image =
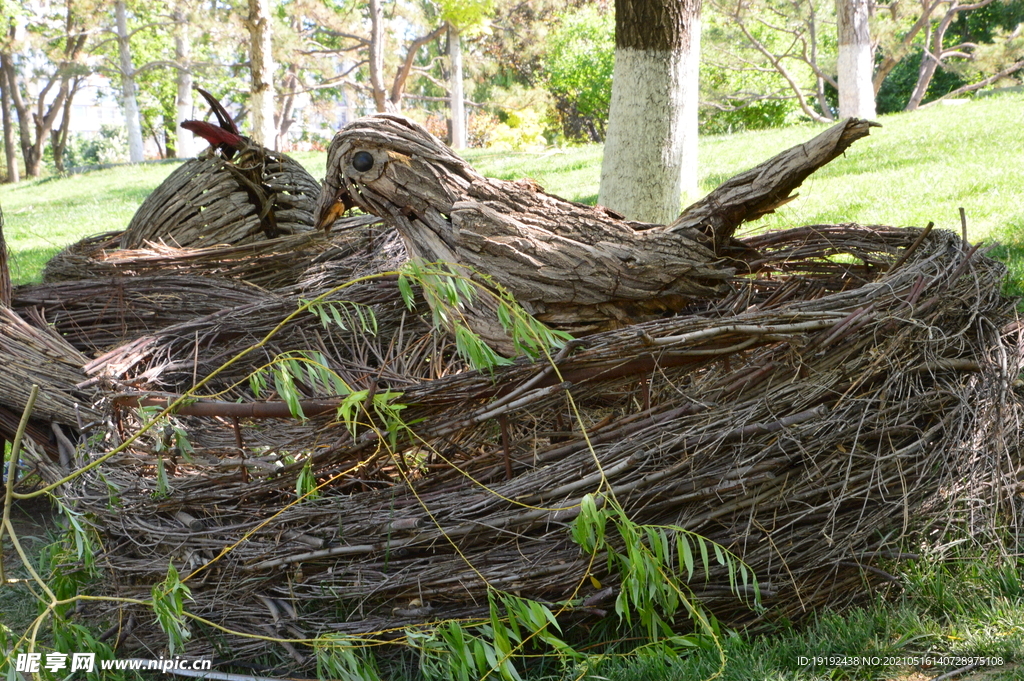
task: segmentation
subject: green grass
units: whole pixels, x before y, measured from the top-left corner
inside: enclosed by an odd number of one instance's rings
[[[1008,234],[1024,233],[1024,204],[1021,200],[1024,177],[1024,95],[1010,94],[953,105],[939,105],[911,114],[895,114],[879,117],[882,128],[873,128],[870,136],[855,143],[845,154],[815,173],[798,189],[799,197],[773,214],[749,226],[753,229],[778,229],[809,224],[850,222],[904,226],[923,226],[932,220],[939,227],[960,230],[958,207],[966,209],[970,240],[1005,239]],[[596,202],[600,177],[601,148],[597,145],[532,154],[515,154],[473,150],[465,155],[486,174],[505,179],[531,176],[551,192],[576,201]],[[699,153],[701,194],[707,193],[724,181],[783,150],[807,140],[828,126],[807,125],[702,138]]]
[[[125,228],[142,201],[175,168],[177,164],[159,164],[121,167],[62,178],[43,178],[0,187],[0,201],[5,217],[5,236],[12,253],[12,278],[17,284],[37,280],[43,265],[59,250],[85,236]]]
[[[816,613],[799,626],[779,625],[772,632],[756,634],[731,633],[721,638],[727,662],[720,681],[778,680],[823,681],[827,679],[876,680],[905,678],[916,669],[898,665],[815,666],[809,661],[818,656],[917,657],[941,655],[1002,658],[1004,664],[987,668],[987,681],[1005,681],[1024,678],[1024,669],[1018,666],[1024,658],[1024,587],[1021,580],[1024,563],[1004,557],[962,554],[956,559],[929,557],[899,565],[900,584],[867,605],[840,613],[828,611]],[[611,658],[582,678],[615,681],[685,681],[710,678],[720,670],[719,654],[711,645],[677,662],[654,656]],[[929,676],[951,671],[951,667],[937,665],[926,670]],[[562,681],[578,678],[579,674],[563,676]],[[977,679],[972,675],[957,677],[963,680]]]
[[[749,228],[757,230],[829,222],[922,226],[931,220],[941,227],[959,230],[958,207],[966,208],[970,240],[999,240],[1006,245],[999,252],[1018,275],[1024,274],[1024,205],[1020,199],[1024,176],[1020,155],[1024,146],[1024,95],[1010,94],[950,106],[940,105],[911,114],[895,114],[879,118],[883,126],[856,144],[845,154],[810,177],[799,190],[799,198]],[[15,256],[12,275],[17,283],[36,281],[44,263],[63,247],[87,235],[124,228],[142,199],[177,166],[170,164],[114,168],[61,179],[47,179],[0,186],[0,203],[7,219],[5,235]],[[602,147],[593,145],[534,153],[518,153],[471,150],[465,156],[486,175],[506,179],[532,177],[552,193],[587,203],[597,202]],[[708,192],[724,180],[818,133],[824,126],[805,125],[773,130],[704,137],[700,146],[701,193]],[[299,153],[295,156],[318,178],[323,178],[326,153]]]

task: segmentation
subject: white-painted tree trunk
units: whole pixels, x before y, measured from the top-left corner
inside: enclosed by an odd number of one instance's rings
[[[467,147],[467,125],[464,101],[463,76],[463,62],[460,33],[455,27],[449,24],[448,30],[449,54],[451,71],[450,86],[450,113],[452,125],[452,149],[463,149]]]
[[[115,4],[115,19],[119,52],[122,87],[122,103],[127,127],[129,151],[129,159],[131,163],[141,163],[144,159],[144,150],[139,111],[136,92],[135,72],[132,61],[130,46],[130,37],[127,26],[126,7],[124,0],[118,0]]]
[[[251,95],[250,102],[251,112],[252,138],[256,143],[272,149],[276,136],[274,96],[275,92],[272,80],[275,68],[272,53],[271,0],[248,0],[249,9],[250,53]]]
[[[851,117],[871,119],[877,114],[872,79],[874,63],[869,24],[871,0],[837,0],[838,54],[837,70],[838,74],[839,114],[841,118]]]
[[[634,220],[663,224],[670,223],[678,217],[683,192],[695,192],[697,188],[697,150],[700,23],[697,18],[690,24],[690,48],[686,50],[644,50],[620,47],[616,49],[609,120],[602,167],[599,203]]]
[[[172,15],[175,25],[175,57],[178,68],[176,74],[176,85],[177,89],[175,122],[176,126],[176,154],[178,158],[189,158],[195,155],[194,135],[181,127],[182,122],[193,118],[192,80],[190,71],[191,65],[191,45],[188,21],[180,4]]]

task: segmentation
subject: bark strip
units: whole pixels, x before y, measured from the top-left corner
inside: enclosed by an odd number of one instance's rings
[[[716,251],[720,253],[740,224],[760,218],[795,198],[794,190],[812,173],[845,152],[855,141],[868,135],[871,127],[880,127],[878,123],[852,118],[843,121],[805,143],[791,148],[747,171],[731,178],[702,199],[685,209],[678,219],[667,227],[667,231],[684,233],[695,229],[713,237]]]

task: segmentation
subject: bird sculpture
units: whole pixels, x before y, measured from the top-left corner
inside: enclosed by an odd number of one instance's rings
[[[241,134],[235,122],[220,102],[212,95],[201,88],[196,88],[208,103],[218,122],[218,127],[204,121],[190,120],[181,123],[181,127],[205,139],[210,145],[211,153],[218,152],[228,161],[233,161],[229,168],[233,169],[253,204],[257,206],[261,229],[268,239],[280,236],[274,209],[275,193],[264,181],[268,158],[266,149]],[[233,159],[237,152],[239,159]]]
[[[144,202],[121,238],[121,248],[136,249],[158,242],[177,247],[203,247],[218,244],[238,245],[313,230],[313,210],[320,191],[319,184],[300,164],[287,156],[266,148],[242,134],[229,114],[215,97],[201,88],[196,88],[209,104],[217,123],[195,120],[182,122],[182,127],[209,142],[210,148],[180,167]]]
[[[731,179],[685,210],[670,226],[632,222],[607,209],[575,203],[547,193],[531,180],[507,181],[485,178],[417,123],[393,114],[376,114],[354,121],[338,132],[329,147],[325,181],[315,212],[317,227],[327,230],[340,215],[355,207],[384,219],[400,233],[411,256],[430,262],[442,261],[472,273],[482,273],[508,290],[525,309],[546,324],[578,335],[615,328],[680,311],[695,302],[727,296],[739,265],[745,273],[760,255],[732,236],[741,223],[761,217],[794,198],[793,190],[815,170],[838,156],[877,123],[851,118]],[[504,331],[480,313],[470,321],[482,338],[501,352],[509,348]]]
[[[614,328],[683,308],[693,299],[719,298],[731,290],[729,282],[734,273],[710,248],[711,242],[694,229],[676,233],[629,221],[608,210],[572,202],[547,193],[531,180],[507,181],[485,178],[417,123],[392,114],[377,114],[354,121],[337,134],[329,147],[326,178],[316,213],[318,226],[327,230],[338,216],[354,206],[378,216],[398,229],[411,255],[429,262],[441,261],[483,274],[505,287],[526,310],[548,325],[578,334]],[[501,333],[475,328],[492,346],[500,344]]]

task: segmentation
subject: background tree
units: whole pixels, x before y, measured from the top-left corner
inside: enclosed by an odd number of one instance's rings
[[[10,183],[16,183],[20,181],[20,171],[16,151],[16,144],[14,130],[15,124],[11,109],[11,86],[7,79],[7,70],[0,67],[0,100],[2,108],[2,118],[4,146],[7,174],[6,181]]]
[[[250,90],[251,136],[256,143],[269,147],[274,147],[276,138],[274,120],[274,74],[275,68],[272,51],[271,0],[248,0],[248,16],[247,25],[250,36]]]
[[[3,15],[4,35],[0,37],[0,67],[4,70],[13,106],[17,113],[20,145],[27,175],[34,177],[41,175],[44,149],[51,140],[50,134],[62,113],[68,110],[76,91],[75,82],[89,70],[80,61],[91,33],[87,23],[91,8],[75,0],[66,0],[62,5],[21,4],[17,14],[5,8]],[[26,78],[33,78],[38,89],[28,87]],[[25,29],[27,23],[34,29],[30,32]]]
[[[125,119],[128,135],[129,159],[131,163],[141,163],[144,159],[144,151],[136,89],[136,73],[132,59],[130,43],[131,35],[128,30],[126,1],[122,0],[117,0],[114,4],[116,35],[119,58],[119,70]]]
[[[615,4],[616,50],[608,131],[602,167],[599,202],[631,219],[650,222],[669,223],[678,215],[682,190],[696,190],[697,165],[698,79],[700,34],[700,0],[618,0]]]
[[[492,0],[440,0],[441,18],[447,25],[447,32],[450,76],[449,97],[451,128],[451,146],[456,149],[464,149],[467,145],[467,122],[465,106],[462,36],[478,32],[485,26],[488,16],[493,10]]]
[[[556,109],[563,133],[567,138],[596,142],[604,141],[610,104],[614,63],[614,14],[595,5],[585,5],[562,14],[549,34],[547,55],[543,63],[547,74],[547,85],[555,100]]]
[[[957,0],[950,0],[945,6],[945,10],[936,21],[929,21],[924,30],[923,53],[916,84],[906,107],[907,111],[915,110],[921,105],[937,69],[949,58],[954,57],[969,59],[971,50],[978,46],[974,43],[967,41],[951,46],[945,46],[946,34],[954,20],[961,12],[979,9],[991,4],[993,0],[982,0],[976,3],[962,4]],[[933,13],[933,19],[939,13]]]
[[[837,0],[837,23],[838,43],[837,78],[839,97],[839,114],[841,118],[852,117],[872,119],[876,116],[875,91],[872,82],[874,65],[873,48],[869,25],[872,0]]]
[[[467,145],[467,123],[465,110],[464,79],[462,51],[461,44],[461,31],[449,22],[447,33],[449,49],[450,69],[450,87],[449,91],[451,132],[451,146],[456,149],[464,149]]]
[[[184,5],[182,0],[173,4],[164,0],[141,2],[134,0],[117,0],[114,9],[114,21],[104,32],[109,38],[93,45],[92,52],[102,58],[96,70],[120,84],[122,107],[125,114],[130,162],[141,162],[144,152],[144,140],[147,136],[163,157],[167,149],[176,154],[177,141],[182,138],[187,146],[192,138],[191,133],[178,134],[176,123],[181,114],[184,120],[193,117],[191,103],[179,113],[176,99],[181,93],[183,76],[190,87],[191,57],[186,57],[187,63],[181,62],[180,38],[184,28],[177,18]],[[188,93],[186,101],[190,102],[192,93]]]
[[[182,122],[193,118],[192,73],[191,8],[186,0],[176,0],[172,16],[174,29],[175,59],[176,64],[175,75],[175,110],[174,127],[176,135],[175,146],[176,157],[187,158],[195,155],[193,136],[181,127]]]
[[[738,121],[745,117],[756,127],[756,115],[763,115],[766,124],[782,124],[792,107],[781,104],[786,100],[794,100],[803,116],[818,122],[832,121],[835,117],[826,94],[826,86],[837,86],[833,74],[835,37],[829,35],[834,29],[833,3],[820,0],[719,0],[709,4],[712,11],[704,23],[703,75],[706,104],[724,112],[748,109],[744,117],[728,117]]]

